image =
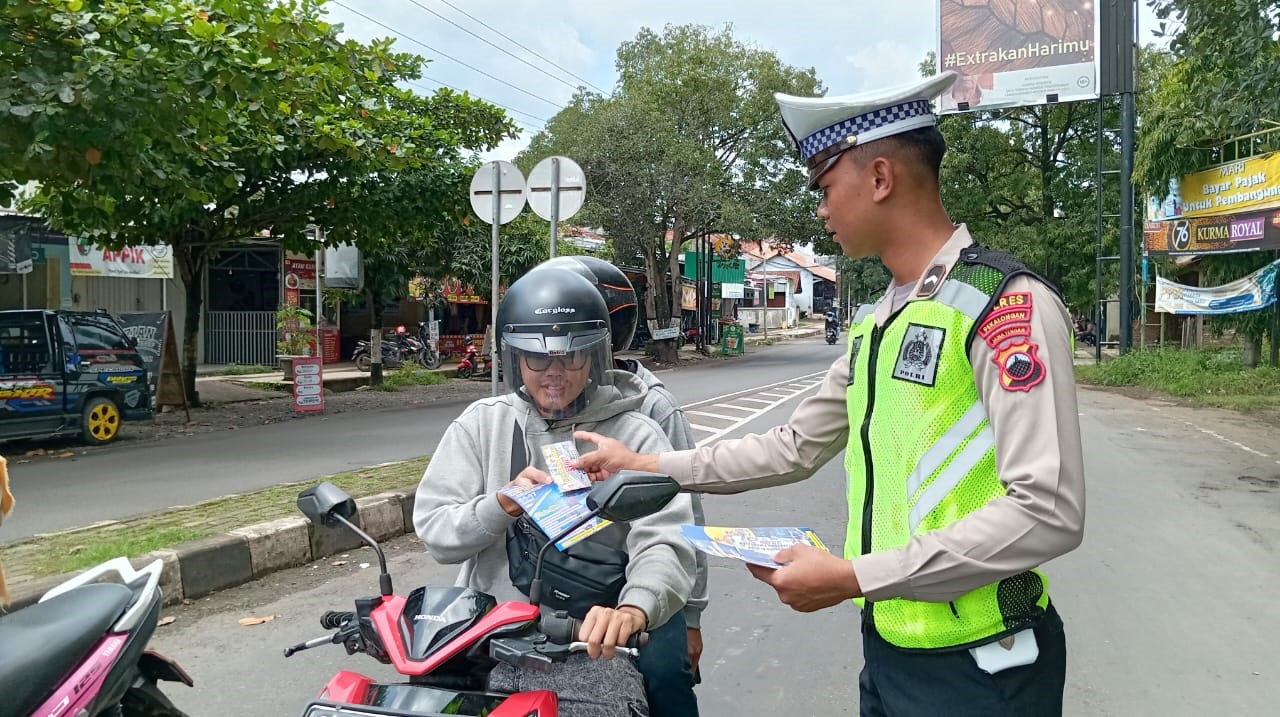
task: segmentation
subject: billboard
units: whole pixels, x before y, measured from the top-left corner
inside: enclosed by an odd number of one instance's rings
[[[126,247],[120,250],[104,249],[87,240],[68,238],[70,271],[73,276],[86,276],[136,278],[173,278],[173,258],[168,245],[134,247]]]
[[[1245,211],[1280,207],[1280,151],[1219,165],[1184,176],[1179,180],[1169,180],[1167,193],[1163,200],[1156,197],[1148,197],[1147,220],[1163,220],[1181,217],[1207,217]]]
[[[960,77],[939,100],[939,113],[1044,104],[1052,95],[1057,103],[1097,98],[1097,4],[1096,0],[939,0],[938,71],[956,71]]]
[[[1144,223],[1144,247],[1148,255],[1191,255],[1242,252],[1262,250],[1280,250],[1280,211],[1267,211],[1200,217],[1183,216],[1173,220]]]

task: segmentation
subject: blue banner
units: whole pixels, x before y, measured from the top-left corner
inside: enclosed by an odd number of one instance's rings
[[[1272,305],[1276,300],[1276,282],[1280,259],[1243,278],[1218,287],[1194,287],[1182,285],[1157,276],[1156,283],[1156,312],[1189,315],[1198,314],[1217,315],[1259,310]]]

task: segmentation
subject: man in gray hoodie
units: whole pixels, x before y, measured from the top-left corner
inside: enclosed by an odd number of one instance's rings
[[[694,688],[696,671],[703,647],[700,618],[708,603],[706,555],[696,551],[695,584],[689,600],[681,615],[675,616],[659,630],[651,632],[649,646],[640,654],[639,665],[645,681],[646,695],[651,708],[651,717],[698,717],[699,712]],[[625,273],[609,262],[591,256],[560,256],[541,263],[534,271],[553,267],[574,271],[591,281],[604,300],[609,313],[612,348],[615,356],[630,346],[639,318],[637,293]],[[659,377],[638,361],[614,358],[613,368],[635,375],[649,388],[640,411],[660,425],[675,451],[696,448],[692,428],[678,402]],[[700,495],[693,493],[690,497],[696,525],[705,524]]]
[[[595,288],[585,278],[565,270],[548,269],[530,273],[511,285],[497,318],[510,393],[471,404],[446,430],[417,491],[414,518],[416,531],[436,561],[463,564],[457,583],[509,601],[527,599],[509,580],[505,533],[521,513],[519,505],[498,491],[509,484],[525,485],[549,481],[541,446],[572,440],[573,430],[592,430],[652,451],[668,450],[671,445],[658,424],[640,412],[649,389],[634,375],[612,370],[607,308]],[[625,583],[615,605],[597,605],[587,614],[580,637],[591,643],[590,656],[613,656],[615,647],[637,631],[659,627],[684,607],[693,583],[694,557],[678,526],[693,520],[688,497],[681,494],[660,512],[625,525],[613,524],[587,539],[629,553]],[[581,717],[647,715],[640,674],[629,657],[600,661],[578,654],[546,673],[518,671],[501,664],[490,674],[490,689],[508,692],[550,688],[558,694],[563,714]],[[528,467],[512,466],[522,454]]]

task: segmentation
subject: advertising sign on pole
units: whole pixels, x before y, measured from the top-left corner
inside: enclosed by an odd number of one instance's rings
[[[323,411],[324,405],[322,357],[315,356],[311,357],[292,357],[294,408],[296,413]]]
[[[1173,256],[1243,252],[1263,250],[1280,250],[1280,211],[1271,210],[1259,212],[1248,212],[1215,216],[1185,217],[1170,221],[1144,223],[1144,248],[1149,255],[1169,255]]]
[[[69,239],[69,269],[72,276],[99,276],[137,278],[173,278],[173,259],[170,247],[166,245],[139,247],[128,247],[118,250],[104,249],[87,240]]]
[[[943,113],[989,108],[1002,108],[1097,98],[1097,0],[988,0],[980,3],[967,0],[939,0],[939,71],[956,71],[960,77],[940,99],[939,111]]]

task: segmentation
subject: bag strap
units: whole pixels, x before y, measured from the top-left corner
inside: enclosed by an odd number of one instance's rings
[[[511,448],[510,473],[510,480],[514,480],[522,470],[526,467],[528,462],[527,455],[527,449],[524,443],[524,434],[520,426],[517,418],[513,418],[513,430]]]

